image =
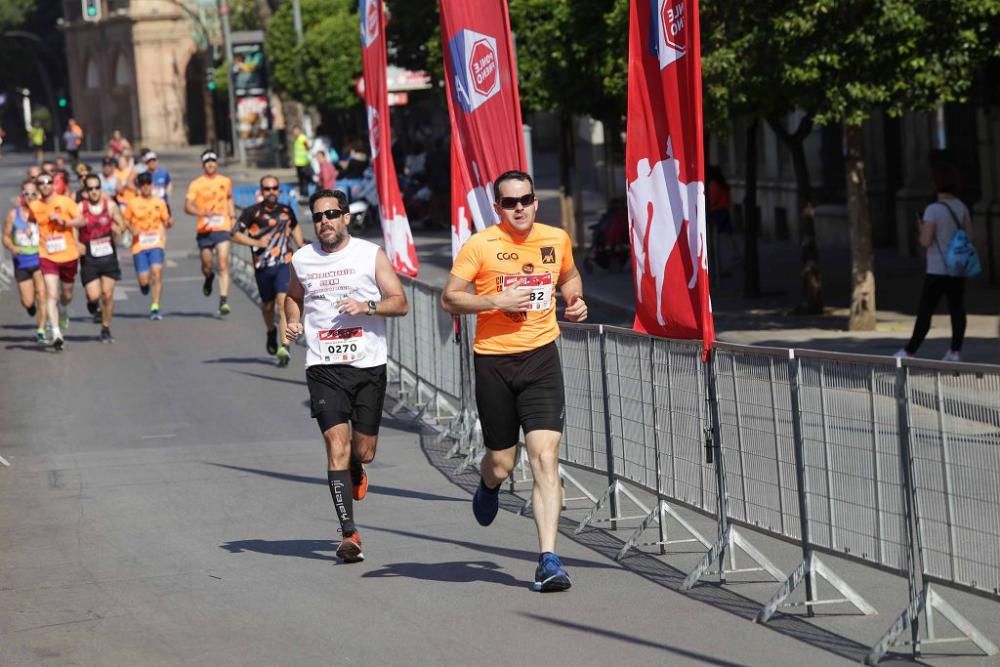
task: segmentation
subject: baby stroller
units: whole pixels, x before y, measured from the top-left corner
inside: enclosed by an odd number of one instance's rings
[[[592,273],[595,265],[607,271],[622,271],[630,267],[631,253],[627,205],[624,198],[614,198],[609,203],[608,207],[597,222],[591,225],[592,235],[592,242],[584,261],[584,269],[587,274]]]

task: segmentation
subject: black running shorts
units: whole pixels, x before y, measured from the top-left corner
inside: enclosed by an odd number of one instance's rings
[[[116,281],[121,280],[122,275],[119,263],[117,257],[105,258],[94,260],[95,259],[82,258],[80,264],[80,274],[81,284],[85,286],[89,283],[102,277],[107,277]]]
[[[317,420],[321,433],[334,426],[350,422],[354,430],[367,435],[378,435],[387,384],[386,365],[367,368],[360,368],[344,365],[314,365],[306,369],[306,377],[310,396],[311,416]]]
[[[493,450],[505,450],[517,444],[521,428],[526,433],[535,430],[549,430],[561,432],[564,424],[565,402],[563,378],[559,354],[555,341],[535,350],[507,355],[475,355],[476,400],[486,448]]]

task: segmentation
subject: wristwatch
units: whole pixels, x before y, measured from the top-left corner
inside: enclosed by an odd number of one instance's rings
[[[372,316],[376,314],[376,309],[377,305],[374,300],[370,300],[367,302],[368,310],[367,315]]]

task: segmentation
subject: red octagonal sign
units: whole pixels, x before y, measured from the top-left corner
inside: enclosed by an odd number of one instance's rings
[[[469,64],[469,70],[472,80],[472,84],[475,91],[484,96],[489,95],[497,83],[498,75],[498,61],[496,52],[486,40],[480,40],[472,46]]]
[[[685,52],[687,45],[687,29],[686,0],[663,0],[661,11],[661,24],[666,44],[678,51]]]

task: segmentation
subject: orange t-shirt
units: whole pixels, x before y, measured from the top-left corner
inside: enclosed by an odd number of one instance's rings
[[[150,197],[136,196],[130,200],[128,207],[123,214],[133,231],[133,239],[131,249],[133,254],[155,248],[165,248],[166,238],[164,223],[170,219],[170,214],[164,201],[158,197]]]
[[[72,228],[66,226],[61,222],[80,217],[79,205],[72,199],[62,195],[53,195],[48,202],[38,199],[28,203],[31,216],[37,223],[39,228],[39,254],[41,258],[60,263],[76,261],[80,256]]]
[[[233,222],[229,214],[229,202],[232,198],[232,181],[227,177],[218,174],[210,178],[202,175],[190,183],[186,196],[186,200],[193,203],[195,208],[201,211],[209,211],[211,215],[199,217],[197,223],[197,233],[218,232],[230,232]]]
[[[451,270],[453,275],[474,284],[476,295],[493,294],[515,286],[531,287],[531,309],[523,313],[508,313],[498,310],[478,312],[474,349],[477,353],[489,355],[517,353],[534,350],[555,340],[559,335],[555,304],[556,293],[561,275],[575,270],[571,241],[562,229],[538,223],[534,224],[528,236],[520,241],[509,233],[504,223],[486,228],[471,237],[461,248]]]

